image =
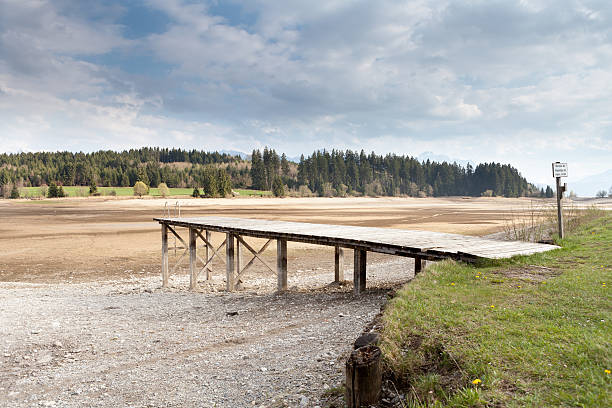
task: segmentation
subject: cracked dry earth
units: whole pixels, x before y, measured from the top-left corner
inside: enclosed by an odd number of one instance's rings
[[[204,281],[200,292],[188,292],[188,278],[185,274],[172,276],[170,289],[161,289],[159,276],[146,276],[102,282],[40,284],[16,282],[0,282],[0,407],[48,407],[121,406],[144,407],[240,407],[325,406],[331,392],[343,383],[345,360],[355,339],[379,312],[390,291],[413,277],[411,259],[377,255],[370,260],[368,268],[368,290],[360,296],[352,295],[352,283],[333,284],[333,270],[312,267],[289,274],[289,292],[276,294],[274,276],[253,275],[245,281],[245,288],[239,292],[225,293],[223,276],[215,275],[211,281]],[[353,277],[347,264],[347,279]]]

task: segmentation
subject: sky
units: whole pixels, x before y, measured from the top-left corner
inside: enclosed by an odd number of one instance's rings
[[[569,181],[612,169],[612,1],[564,0],[359,1],[341,0],[309,1],[211,1],[161,0],[87,1],[73,0],[0,0],[0,152],[55,150],[88,151],[155,146],[250,152],[254,148],[269,146],[292,157],[318,149],[352,149],[417,156],[425,152],[476,162],[512,163],[530,182],[552,184],[551,161],[569,162]]]

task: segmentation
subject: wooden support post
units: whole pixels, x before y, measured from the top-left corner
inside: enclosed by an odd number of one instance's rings
[[[209,256],[209,245],[207,244],[205,246],[205,258],[208,263],[210,259],[210,264],[206,268],[206,279],[207,281],[212,279],[212,267],[211,269],[212,264],[212,260]],[[208,243],[211,242],[211,232],[207,230],[205,232],[206,242]]]
[[[277,275],[278,291],[283,291],[287,290],[287,241],[283,239],[277,239]]]
[[[243,289],[242,282],[240,279],[241,263],[241,245],[240,241],[239,236],[236,236],[235,251],[235,265],[236,263],[235,269],[234,280],[235,288],[239,290]]]
[[[161,227],[162,241],[162,287],[168,287],[169,274],[168,255],[168,230],[166,224],[162,223]]]
[[[354,294],[358,294],[366,290],[366,274],[367,252],[365,249],[354,249]]]
[[[419,257],[415,257],[415,266],[414,270],[415,272],[415,276],[422,271],[425,267],[426,262],[423,258]]]
[[[335,249],[335,282],[343,282],[344,280],[344,249],[340,247],[336,246]]]
[[[230,292],[234,291],[234,282],[235,260],[235,238],[233,234],[227,232],[226,243],[226,289]]]
[[[189,256],[190,278],[190,290],[194,290],[197,289],[197,276],[198,272],[197,267],[197,250],[196,239],[197,237],[195,228],[189,228]]]

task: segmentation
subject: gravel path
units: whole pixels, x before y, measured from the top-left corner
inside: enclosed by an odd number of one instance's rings
[[[274,294],[275,280],[274,276],[250,277],[245,282],[245,290],[229,294],[220,290],[224,286],[222,276],[215,276],[212,283],[205,283],[201,293],[187,292],[188,278],[184,275],[173,278],[170,289],[161,290],[159,277],[145,277],[118,281],[52,285],[0,282],[0,407],[40,406],[57,407],[112,406],[154,407],[162,406],[241,407],[324,406],[325,392],[342,384],[345,359],[355,339],[380,310],[389,290],[397,287],[413,276],[411,259],[381,257],[369,265],[367,293],[356,297],[352,295],[352,284],[330,285],[334,273],[317,268],[290,273],[288,293]]]

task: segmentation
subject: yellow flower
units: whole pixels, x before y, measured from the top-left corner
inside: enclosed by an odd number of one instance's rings
[[[611,370],[607,369],[605,369],[604,372],[609,375],[610,373],[611,375]]]
[[[475,278],[480,278],[480,275],[476,275]]]
[[[451,286],[455,286],[455,283],[453,282],[452,281]]]
[[[490,305],[491,309],[492,308],[496,307],[494,305]]]
[[[482,382],[481,380],[477,378],[478,379],[474,379],[472,382],[472,384],[477,385],[481,383]],[[609,371],[608,369],[607,371]]]
[[[519,285],[518,284],[518,288],[521,288],[523,286]]]

